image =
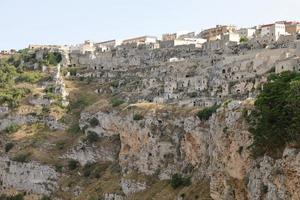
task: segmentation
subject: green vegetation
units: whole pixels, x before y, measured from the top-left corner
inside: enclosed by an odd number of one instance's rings
[[[241,37],[240,39],[240,43],[245,43],[249,41],[249,39],[245,37]]]
[[[66,142],[64,141],[59,141],[55,144],[56,146],[56,148],[60,150],[64,149],[64,148],[66,144]]]
[[[20,162],[25,163],[23,162],[28,162],[30,157],[30,153],[24,152],[26,153],[19,153],[12,158],[13,161]]]
[[[11,108],[15,108],[19,106],[20,102],[22,99],[24,97],[30,92],[29,89],[21,88],[9,88],[1,89],[0,87],[0,104],[6,104]]]
[[[95,126],[99,125],[99,122],[97,118],[93,117],[89,122],[92,127],[96,127]]]
[[[257,157],[266,154],[272,156],[281,156],[281,154],[286,145],[290,144],[291,145],[300,145],[300,74],[295,72],[284,72],[278,75],[273,74],[268,77],[268,82],[264,85],[263,89],[255,102],[255,108],[247,118],[248,118],[250,125],[249,131],[252,133],[254,141],[251,147],[253,156]]]
[[[17,79],[20,83],[21,82],[36,83],[37,82],[43,78],[43,75],[39,72],[24,72],[22,73],[21,73]]]
[[[23,194],[19,194],[11,196],[5,195],[6,194],[1,194],[0,196],[0,200],[24,200],[24,195]]]
[[[198,96],[197,92],[192,92],[187,94],[190,98],[194,98]]]
[[[58,64],[60,61],[61,63],[62,57],[62,55],[58,52],[49,52],[48,54],[44,55],[44,59],[46,63],[46,64],[50,65],[54,65],[54,66]]]
[[[189,186],[191,183],[190,178],[183,178],[182,175],[178,174],[174,174],[173,176],[172,174],[172,177],[170,181],[170,185],[175,189],[181,186]]]
[[[70,170],[74,170],[78,168],[79,166],[79,162],[73,159],[72,159],[68,161],[68,169]]]
[[[29,93],[29,90],[24,88],[19,88],[15,87],[15,80],[18,76],[18,72],[17,72],[15,67],[10,65],[6,62],[0,60],[0,104],[7,104],[10,108],[14,108],[18,106],[21,100],[25,95]]]
[[[125,101],[121,99],[117,98],[112,98],[111,101],[112,106],[115,107],[116,107],[124,103],[125,103]]]
[[[7,128],[6,126],[5,132],[11,134],[9,133],[14,133],[18,131],[20,128],[21,127],[17,124],[14,123],[10,124]]]
[[[98,141],[99,139],[99,138],[98,134],[94,132],[88,131],[87,135],[86,140],[88,143],[93,143]]]
[[[204,120],[205,121],[209,119],[212,115],[212,114],[216,112],[216,111],[220,106],[216,104],[210,107],[204,108],[204,109],[199,111],[197,114],[197,115],[200,120]]]
[[[143,115],[137,113],[133,115],[133,120],[138,121],[143,119]]]
[[[81,130],[78,124],[78,122],[76,123],[77,122],[73,123],[72,123],[68,129],[67,131],[72,134],[76,134],[81,132]]]
[[[100,176],[101,169],[100,168],[97,164],[98,163],[88,163],[84,165],[83,170],[83,174],[85,177],[94,178],[99,178]]]
[[[45,195],[43,195],[41,199],[42,200],[51,200],[51,198]]]
[[[8,88],[14,85],[15,82],[14,79],[17,75],[18,74],[15,67],[7,64],[8,63],[1,63],[0,61],[0,88]]]
[[[5,151],[6,153],[10,151],[14,146],[15,145],[11,142],[9,142],[5,144]]]
[[[110,82],[112,83],[110,85],[115,88],[117,88],[119,85],[119,81],[115,80],[117,81]]]

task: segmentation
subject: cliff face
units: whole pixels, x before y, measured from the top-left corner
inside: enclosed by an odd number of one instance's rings
[[[192,177],[192,184],[206,179],[209,184],[209,194],[212,199],[222,199],[226,200],[233,199],[300,199],[300,194],[298,188],[300,181],[300,154],[298,149],[286,148],[282,158],[275,160],[267,156],[256,159],[251,158],[248,148],[252,142],[244,116],[246,110],[252,107],[253,99],[244,101],[233,101],[223,104],[208,121],[201,121],[195,116],[194,111],[169,107],[159,107],[155,104],[148,104],[142,103],[120,109],[104,110],[89,112],[82,112],[80,120],[80,126],[87,134],[96,133],[100,138],[100,142],[97,146],[83,142],[70,149],[60,157],[78,160],[83,167],[86,163],[103,162],[117,162],[121,168],[121,178],[118,183],[121,191],[112,190],[103,196],[107,199],[115,198],[122,199],[134,199],[134,194],[139,194],[151,190],[153,186],[153,181],[141,180],[139,176],[157,177],[157,181],[169,180],[173,174],[178,173],[186,177]],[[39,194],[48,194],[55,193],[61,183],[56,172],[49,167],[32,162],[28,163],[20,163],[11,161],[7,158],[2,158],[1,171],[1,180],[2,188],[13,188]],[[84,185],[76,192],[78,197],[84,194]],[[143,117],[138,120],[134,120],[135,113],[143,113]],[[91,125],[91,119],[98,120],[97,125]],[[166,199],[180,198],[179,194]],[[141,174],[137,176],[131,176],[135,173]]]
[[[6,193],[9,188],[29,194],[45,195],[58,199],[107,199],[148,199],[171,200],[197,199],[234,200],[287,199],[296,200],[300,199],[300,193],[297,189],[300,183],[300,150],[294,147],[287,147],[281,158],[275,159],[266,156],[254,159],[249,152],[252,140],[245,117],[253,106],[254,99],[270,72],[279,69],[290,69],[292,62],[283,67],[277,63],[293,60],[300,53],[293,48],[244,50],[240,53],[219,54],[215,53],[207,54],[196,49],[182,48],[183,49],[141,50],[119,50],[96,54],[70,55],[71,68],[50,67],[49,72],[54,71],[49,79],[43,79],[35,84],[28,84],[31,93],[23,97],[18,108],[12,109],[5,105],[0,105],[0,177],[1,193]],[[216,104],[221,104],[220,108],[207,120],[200,120],[196,115],[199,109]],[[174,174],[179,175],[180,186],[173,180]],[[174,57],[179,58],[176,62],[172,61]]]
[[[282,158],[275,161],[269,157],[265,157],[255,160],[251,158],[248,148],[252,143],[250,134],[247,130],[247,125],[244,119],[245,109],[251,107],[253,103],[249,100],[242,102],[234,101],[222,106],[207,122],[202,122],[197,118],[192,116],[188,117],[177,115],[168,110],[151,110],[145,114],[143,119],[138,121],[133,120],[133,112],[115,111],[107,113],[101,111],[91,115],[84,113],[81,118],[82,126],[88,126],[85,122],[92,117],[99,119],[99,125],[91,129],[87,127],[86,132],[92,130],[101,136],[119,135],[121,147],[118,158],[124,175],[136,170],[142,174],[151,175],[157,174],[160,180],[169,179],[173,173],[183,173],[187,176],[192,175],[194,181],[206,178],[210,180],[210,195],[214,199],[299,199],[299,193],[296,188],[299,183],[299,161],[300,155],[296,149],[286,149]]]

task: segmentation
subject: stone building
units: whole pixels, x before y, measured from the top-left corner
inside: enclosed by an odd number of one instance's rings
[[[176,39],[177,37],[177,33],[165,33],[167,34],[163,34],[162,37],[162,41],[172,41]]]
[[[105,52],[109,51],[115,47],[116,45],[116,40],[110,40],[108,41],[101,42],[99,43],[95,43],[95,45],[96,49],[100,51],[101,52]]]
[[[254,37],[256,32],[256,29],[252,28],[242,28],[236,31],[239,35],[241,38],[247,38],[249,39]]]
[[[123,40],[122,44],[124,45],[133,44],[138,44],[136,45],[145,44],[152,44],[157,42],[157,37],[149,36],[141,36],[143,37],[139,37]]]
[[[295,22],[291,21],[293,22],[285,22],[285,26],[286,30],[287,33],[292,34],[300,33],[300,22]]]
[[[292,58],[288,58],[281,60],[278,61],[275,66],[275,71],[276,73],[280,73],[284,71],[299,71],[300,69],[300,58],[296,56]]]
[[[218,25],[214,28],[207,29],[202,31],[199,36],[202,38],[209,40],[207,41],[215,40],[219,37],[218,36],[222,35],[222,34],[235,32],[236,28],[234,25]]]
[[[263,25],[259,28],[261,28],[261,31],[260,36],[263,37],[268,37],[273,43],[273,41],[277,41],[281,35],[286,35],[285,26],[285,24],[280,22],[275,22],[277,23]]]

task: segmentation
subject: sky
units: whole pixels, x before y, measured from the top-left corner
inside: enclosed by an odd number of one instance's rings
[[[204,0],[97,0],[0,0],[0,49],[19,49],[27,47],[30,44],[76,44],[81,43],[85,40],[91,40],[97,42],[113,39],[124,39],[137,36],[148,35],[159,36],[163,33],[182,31],[194,31],[198,32],[206,28],[212,27],[218,24],[233,24],[239,27],[245,27],[285,20],[296,20],[300,21],[300,0]]]

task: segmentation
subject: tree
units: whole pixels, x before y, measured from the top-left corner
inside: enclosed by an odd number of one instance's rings
[[[170,182],[171,186],[175,189],[181,186],[187,186],[191,184],[190,178],[183,178],[182,175],[178,174],[174,174],[174,176],[173,174]]]
[[[280,155],[287,144],[300,145],[300,127],[299,123],[300,117],[300,74],[295,72],[284,72],[278,75],[273,74],[268,77],[268,83],[265,84],[262,91],[255,102],[255,109],[253,110],[248,118],[250,125],[249,131],[252,133],[254,142],[251,147],[253,155],[256,157],[265,154],[276,157]]]

